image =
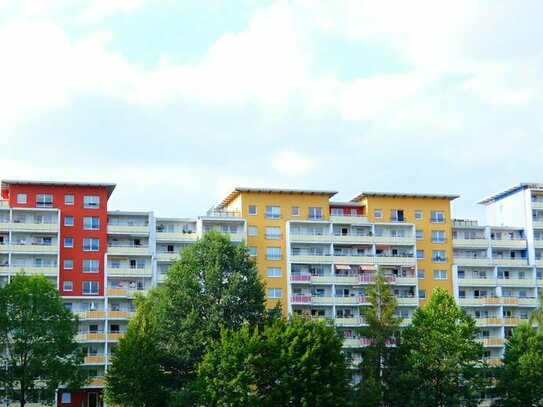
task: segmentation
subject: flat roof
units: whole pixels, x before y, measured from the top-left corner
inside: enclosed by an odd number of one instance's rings
[[[102,183],[80,182],[68,182],[46,181],[20,180],[2,180],[1,187],[2,190],[9,190],[9,185],[31,185],[54,186],[83,187],[94,187],[103,188],[107,189],[108,193],[108,199],[112,193],[116,186],[116,184],[112,183]]]
[[[519,183],[514,185],[499,192],[477,201],[478,204],[482,204],[487,205],[501,199],[513,194],[521,190],[530,189],[543,190],[543,184],[539,183]]]
[[[444,199],[453,200],[459,197],[459,195],[443,194],[419,193],[412,193],[390,192],[362,192],[350,201],[355,202],[362,198],[367,197],[380,197],[403,198],[412,198],[435,199]]]
[[[291,195],[295,194],[306,195],[326,195],[330,198],[338,193],[337,191],[317,190],[292,189],[272,188],[258,188],[240,187],[236,187],[221,203],[216,206],[217,209],[221,209],[226,207],[228,205],[242,193],[245,192],[264,193],[273,194],[271,193],[282,194],[287,194]]]

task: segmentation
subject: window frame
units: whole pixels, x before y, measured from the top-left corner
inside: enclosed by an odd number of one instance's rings
[[[100,239],[98,238],[83,238],[83,251],[92,252],[96,252],[100,251]],[[97,243],[96,247],[95,249],[93,243],[96,241]],[[87,246],[86,241],[89,241],[90,244],[88,245]]]
[[[39,208],[52,208],[53,206],[54,199],[52,194],[39,193],[41,194],[36,194],[36,207]],[[48,196],[50,199],[49,201],[47,198]]]
[[[279,299],[283,298],[283,292],[282,288],[268,288],[266,291],[266,296],[270,299]],[[270,295],[270,293],[273,293],[273,295]]]
[[[64,280],[63,283],[63,291],[70,292],[74,291],[73,290],[73,281],[71,280]],[[69,284],[69,289],[68,287]]]
[[[96,216],[85,216],[83,219],[83,230],[99,230],[100,228],[100,217]],[[90,227],[88,227],[87,220],[89,220],[90,218],[91,222]],[[96,224],[95,226],[93,220],[97,220]]]
[[[257,205],[248,205],[248,215],[255,216],[259,213],[258,212]]]
[[[66,248],[73,248],[74,246],[74,238],[72,237],[64,237],[63,240],[63,247]],[[71,244],[68,244],[68,242],[71,242]]]
[[[63,269],[66,270],[73,270],[73,259],[64,259],[63,262]]]
[[[95,274],[100,272],[100,260],[96,259],[83,259],[82,262],[82,272],[88,274]],[[96,263],[96,267],[87,267],[88,264],[93,264]]]
[[[100,207],[100,196],[98,195],[84,195],[83,200],[83,208],[88,209],[99,209]]]
[[[99,287],[99,281],[90,281],[86,280],[82,282],[82,294],[85,295],[98,295],[100,290]],[[91,288],[91,290],[87,291],[85,289],[86,284],[89,284],[89,288]],[[93,287],[94,289],[94,284],[96,287],[96,291],[92,290]]]
[[[281,267],[269,267],[267,268],[267,272],[266,274],[268,278],[281,278],[282,276],[282,271]],[[275,272],[270,272],[273,270]],[[278,274],[277,272],[278,270]]]
[[[72,194],[65,194],[64,197],[64,204],[67,205],[74,205],[75,200],[75,196]],[[69,198],[70,196],[71,198],[71,199]]]
[[[64,216],[64,221],[63,225],[67,227],[73,227],[74,225],[74,216],[68,215],[69,216]],[[70,220],[71,220],[71,222],[67,222]]]
[[[17,204],[27,204],[28,201],[28,197],[26,193],[17,193],[17,195],[16,200]]]

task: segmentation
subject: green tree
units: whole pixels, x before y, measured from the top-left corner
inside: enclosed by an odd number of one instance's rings
[[[397,301],[394,295],[386,277],[381,270],[377,270],[373,282],[367,286],[366,292],[370,305],[361,307],[361,311],[368,326],[360,329],[360,333],[365,337],[370,339],[370,344],[360,350],[362,361],[360,365],[361,381],[357,386],[357,404],[365,406],[380,406],[386,404],[385,400],[388,392],[391,360],[395,352],[395,338],[399,336],[399,326],[402,318],[396,318]]]
[[[256,328],[243,327],[240,331],[224,330],[219,341],[214,342],[199,368],[199,378],[200,392],[204,397],[203,403],[208,406],[255,406],[270,407],[295,405],[305,407],[345,405],[350,402],[350,391],[345,358],[341,350],[343,342],[334,328],[323,321],[316,322],[296,316],[288,321],[277,319],[260,333]]]
[[[83,372],[77,368],[84,361],[81,349],[74,339],[79,327],[78,319],[65,308],[55,286],[43,276],[29,276],[18,274],[12,278],[11,282],[0,289],[0,346],[2,350],[0,357],[0,382],[11,398],[19,401],[20,406],[24,406],[27,402],[40,400],[49,402],[53,400],[56,389],[62,384],[71,387],[78,387],[84,383]]]
[[[399,351],[401,359],[397,369],[394,387],[398,405],[409,406],[447,407],[452,406],[477,406],[480,393],[488,384],[483,357],[484,353],[482,344],[476,340],[477,330],[474,319],[455,303],[454,299],[444,289],[437,289],[426,307],[417,309],[413,315],[412,324],[402,331]]]
[[[543,336],[535,331],[532,327],[526,324],[522,324],[515,328],[506,345],[503,360],[503,366],[498,368],[497,381],[495,389],[496,396],[500,399],[496,402],[496,406],[509,407],[543,406]]]
[[[112,363],[107,373],[106,380],[106,400],[113,405],[121,405],[137,407],[161,407],[167,403],[168,395],[167,391],[168,375],[163,368],[164,356],[156,345],[156,336],[150,324],[149,317],[151,307],[158,297],[158,290],[151,290],[147,297],[140,297],[136,299],[137,312],[135,316],[129,323],[126,335],[120,339],[112,359]],[[145,387],[140,385],[146,383]]]
[[[172,396],[172,405],[191,405],[191,382],[195,379],[197,366],[212,341],[220,338],[221,328],[239,329],[247,323],[251,326],[262,325],[264,320],[264,287],[259,277],[257,268],[244,244],[234,245],[227,236],[216,232],[208,232],[193,245],[184,250],[170,269],[165,284],[156,292],[156,297],[148,307],[140,307],[145,322],[144,335],[134,335],[130,339],[136,343],[146,338],[149,351],[160,360],[153,359],[149,362],[159,364],[163,374],[159,387],[161,393]],[[130,377],[129,372],[140,367],[139,359],[133,357],[129,351],[124,351],[123,347],[129,347],[128,341],[119,343],[117,354],[114,359],[112,369],[126,375],[125,381],[131,379],[133,388],[143,388],[148,385],[146,376]],[[108,385],[109,398],[113,399],[124,392],[119,380]],[[153,398],[138,400],[152,406]],[[153,375],[159,371],[157,367],[150,370]],[[120,365],[133,365],[122,369]],[[160,375],[155,376],[159,382]]]
[[[533,326],[535,323],[539,332],[539,333],[543,333],[543,290],[541,290],[540,297],[539,295],[538,307],[532,311],[530,316],[529,321],[530,326]]]

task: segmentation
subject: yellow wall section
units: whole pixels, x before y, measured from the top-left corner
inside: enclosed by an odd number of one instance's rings
[[[417,259],[417,269],[425,271],[425,279],[418,279],[419,289],[426,290],[426,299],[419,301],[421,306],[427,302],[435,288],[442,287],[452,294],[452,259],[453,255],[452,240],[452,228],[450,204],[450,200],[445,198],[425,198],[413,196],[409,197],[387,196],[369,196],[359,202],[367,204],[368,221],[373,222],[391,222],[391,209],[404,210],[404,223],[415,223],[415,229],[423,231],[423,238],[416,241],[417,250],[424,250],[424,259]],[[435,250],[442,250],[446,252],[447,259],[446,263],[433,263],[431,253]],[[432,234],[434,230],[445,230],[446,243],[432,243]],[[444,211],[445,223],[431,223],[431,212],[435,211]],[[434,270],[447,270],[447,280],[434,279]],[[414,213],[418,210],[422,210],[422,220],[416,220]],[[375,218],[375,209],[380,209],[382,213],[382,219]]]
[[[266,290],[270,288],[282,288],[282,296],[281,300],[267,299],[267,307],[272,308],[280,300],[284,312],[287,312],[287,300],[288,291],[287,287],[286,240],[285,236],[286,230],[286,222],[290,220],[307,220],[310,207],[322,207],[323,218],[327,221],[329,217],[328,194],[320,194],[280,192],[250,192],[243,192],[227,206],[226,210],[236,210],[241,207],[241,216],[247,220],[247,228],[257,226],[257,236],[251,236],[248,232],[247,241],[248,246],[257,248],[256,260],[260,274],[266,285]],[[266,260],[266,247],[281,247],[281,260]],[[266,219],[266,206],[280,206],[281,214],[279,219]],[[280,239],[267,239],[266,234],[266,226],[280,226]],[[267,277],[267,271],[269,267],[281,267],[281,277]],[[257,205],[257,215],[250,215],[248,211],[249,205]],[[299,207],[300,216],[292,216],[292,207]]]

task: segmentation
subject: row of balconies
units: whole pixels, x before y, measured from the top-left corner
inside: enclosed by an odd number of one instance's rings
[[[486,248],[490,245],[494,248],[504,248],[521,249],[526,248],[527,243],[525,239],[496,239],[478,238],[470,239],[455,238],[453,241],[453,247],[464,248]]]
[[[407,245],[411,246],[415,244],[415,240],[414,236],[403,237],[389,236],[376,236],[349,234],[290,234],[290,242],[312,242],[358,244],[366,244],[370,245],[375,244],[388,244]]]
[[[477,257],[473,257],[469,256],[463,257],[459,255],[455,255],[453,258],[453,263],[458,265],[467,266],[508,266],[512,267],[517,266],[528,266],[527,258],[499,258]],[[536,260],[536,265],[543,266],[543,260]]]
[[[290,299],[292,304],[319,305],[356,305],[369,304],[369,299],[365,296],[354,295],[348,296],[318,296],[307,294],[302,294],[300,295],[293,295]],[[396,296],[398,306],[418,306],[418,299],[412,296]]]
[[[467,298],[459,298],[459,306],[476,306],[493,305],[497,306],[504,305],[535,306],[536,306],[538,302],[537,298],[531,297],[471,297]]]
[[[91,310],[87,311],[78,311],[72,312],[78,316],[80,320],[90,320],[95,319],[99,320],[108,318],[109,319],[120,319],[122,320],[132,318],[135,314],[135,310]]]
[[[508,286],[515,287],[535,287],[538,280],[532,278],[522,279],[516,279],[494,278],[458,278],[458,286],[461,287],[469,286],[482,287]]]
[[[342,256],[326,254],[293,254],[291,257],[291,262],[295,263],[326,264],[337,263],[344,264],[348,264],[395,265],[414,266],[416,263],[416,259],[413,255],[399,256],[395,256],[391,255],[387,256],[383,255],[358,255]]]
[[[497,317],[489,317],[485,318],[475,318],[476,324],[478,326],[494,326],[498,327],[503,326],[515,326],[519,325],[523,321],[525,321],[525,319],[517,317],[505,317],[501,318]]]
[[[119,331],[115,331],[113,332],[81,332],[76,335],[75,340],[79,342],[96,342],[113,341],[117,341],[125,335],[125,332]]]
[[[54,223],[34,222],[19,222],[15,221],[11,222],[0,222],[0,231],[4,231],[6,232],[10,230],[15,231],[43,232],[50,233],[58,232],[59,228],[58,221],[57,223],[56,219]]]
[[[355,285],[372,283],[375,278],[371,275],[361,275],[357,274],[349,275],[330,275],[316,276],[309,274],[292,274],[290,278],[291,283],[308,284],[348,284]],[[407,276],[403,277],[390,275],[385,277],[390,284],[406,285],[416,285],[417,279],[415,275]]]

